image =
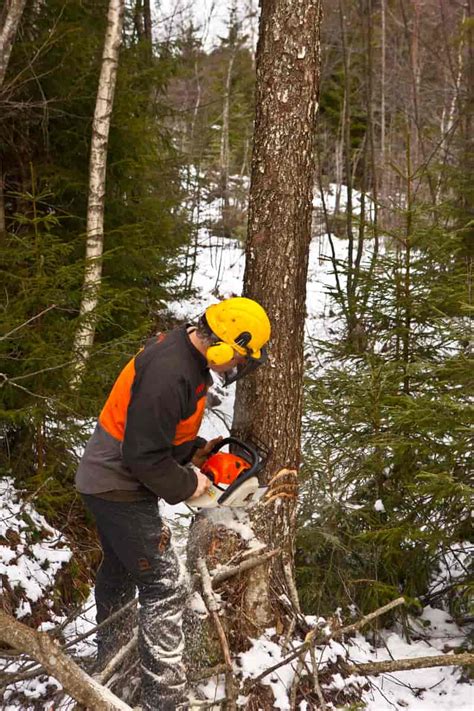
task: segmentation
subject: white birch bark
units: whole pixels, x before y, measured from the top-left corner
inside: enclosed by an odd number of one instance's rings
[[[120,49],[122,38],[124,7],[124,0],[110,0],[108,11],[107,25],[92,132],[89,179],[87,223],[86,262],[78,328],[76,332],[73,348],[75,363],[73,368],[72,387],[76,387],[80,381],[93,344],[97,319],[96,311],[102,276],[102,262],[104,235],[104,211],[106,176],[107,148],[115,90]]]
[[[223,192],[223,207],[225,213],[229,206],[229,182],[230,160],[230,139],[229,135],[230,123],[230,98],[233,67],[238,47],[237,33],[236,5],[234,1],[230,10],[228,44],[230,53],[225,82],[225,90],[223,107],[222,130],[220,148],[220,175],[221,185]],[[228,217],[224,214],[224,223]]]
[[[381,63],[380,76],[381,92],[380,115],[380,184],[379,186],[380,196],[383,202],[385,195],[385,128],[386,120],[385,116],[386,112],[385,107],[385,94],[386,56],[386,19],[385,4],[386,0],[382,0],[381,5]]]
[[[3,9],[3,20],[0,29],[0,89],[3,85],[14,41],[26,2],[26,0],[10,0]],[[3,175],[3,169],[1,159],[0,161],[0,234],[5,233],[5,213],[4,198]]]
[[[461,38],[459,42],[457,57],[457,70],[453,84],[451,99],[448,107],[445,106],[442,113],[440,131],[441,139],[440,148],[443,164],[446,165],[448,161],[449,155],[451,135],[455,121],[456,109],[459,102],[461,85],[464,68],[464,35],[461,34]],[[440,200],[442,185],[442,175],[440,174],[436,191],[436,204]],[[462,16],[462,26],[466,20],[466,9],[464,8]]]
[[[27,0],[11,0],[4,9],[5,18],[0,29],[0,88],[3,84],[16,34],[23,12]]]

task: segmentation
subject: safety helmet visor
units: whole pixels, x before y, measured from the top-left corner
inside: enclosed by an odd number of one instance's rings
[[[251,353],[247,352],[245,361],[236,365],[233,369],[222,374],[224,387],[226,387],[240,379],[254,372],[259,367],[265,363],[268,359],[268,355],[266,347],[262,347],[259,352],[259,357],[256,357],[255,353]]]

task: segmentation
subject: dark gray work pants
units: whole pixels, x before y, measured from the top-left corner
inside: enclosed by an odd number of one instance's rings
[[[96,577],[95,595],[97,608],[97,623],[102,622],[134,597],[138,587],[139,603],[139,648],[142,676],[142,708],[146,711],[172,711],[185,701],[186,680],[182,657],[184,646],[182,627],[182,615],[187,593],[184,572],[173,548],[169,529],[161,519],[156,501],[121,502],[109,501],[90,495],[83,495],[84,502],[95,518],[103,552],[103,559]],[[98,659],[106,660],[115,650],[122,623],[120,618],[98,632]]]

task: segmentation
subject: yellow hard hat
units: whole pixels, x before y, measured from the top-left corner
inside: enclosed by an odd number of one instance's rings
[[[271,328],[269,318],[261,305],[252,299],[241,297],[234,297],[222,301],[207,308],[205,315],[207,323],[214,334],[224,343],[230,345],[237,353],[259,360],[262,355],[262,349],[270,338]]]

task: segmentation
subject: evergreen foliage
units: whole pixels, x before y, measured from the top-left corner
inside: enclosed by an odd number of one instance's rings
[[[127,11],[109,144],[105,207],[105,249],[96,343],[80,393],[70,392],[70,360],[83,280],[90,141],[107,15],[107,2],[54,1],[26,7],[0,99],[4,108],[0,122],[0,135],[5,193],[5,219],[7,232],[1,246],[3,273],[2,342],[2,448],[0,470],[11,474],[32,491],[40,487],[39,499],[47,513],[58,513],[63,502],[73,496],[72,478],[80,445],[119,370],[150,333],[169,298],[177,298],[172,283],[179,270],[181,251],[189,236],[188,219],[181,205],[180,159],[165,123],[170,111],[163,94],[177,66],[172,47],[160,44],[150,55],[149,43],[134,36],[132,7]]]
[[[367,612],[401,593],[412,599],[424,598],[439,560],[457,543],[471,539],[470,506],[474,492],[472,486],[472,364],[468,348],[471,331],[468,309],[469,262],[463,254],[463,227],[441,219],[447,208],[445,203],[434,221],[431,207],[420,205],[411,212],[410,259],[406,261],[407,234],[395,235],[372,273],[366,267],[360,276],[370,294],[365,320],[367,336],[362,353],[351,352],[345,340],[313,344],[325,354],[322,372],[310,370],[307,377],[307,407],[305,421],[305,478],[299,546],[299,582],[306,607],[326,615],[337,604],[356,605]],[[468,570],[464,580],[459,580],[459,596],[455,596],[458,612],[468,604]],[[340,302],[341,294],[334,290],[334,297]]]
[[[472,58],[467,49],[465,18],[454,11],[440,20],[437,8],[430,5],[423,19],[403,6],[399,11],[388,2],[383,24],[380,6],[362,4],[359,11],[346,3],[327,13],[319,139],[321,146],[319,177],[320,189],[328,182],[347,182],[347,201],[338,201],[333,215],[324,214],[323,228],[330,233],[330,257],[337,285],[331,289],[332,341],[314,343],[314,353],[308,352],[304,456],[304,478],[297,557],[299,587],[306,609],[328,615],[338,606],[354,606],[367,612],[401,593],[414,601],[430,601],[430,582],[447,555],[472,541],[470,510],[472,499],[472,275],[472,140],[468,137],[472,102]],[[463,575],[442,591],[454,612],[462,617],[472,603],[471,570],[465,566]],[[436,42],[441,56],[457,68],[456,81],[441,85],[437,57],[423,49]],[[346,240],[346,256],[336,258],[333,235]],[[382,52],[385,72],[380,76]]]

